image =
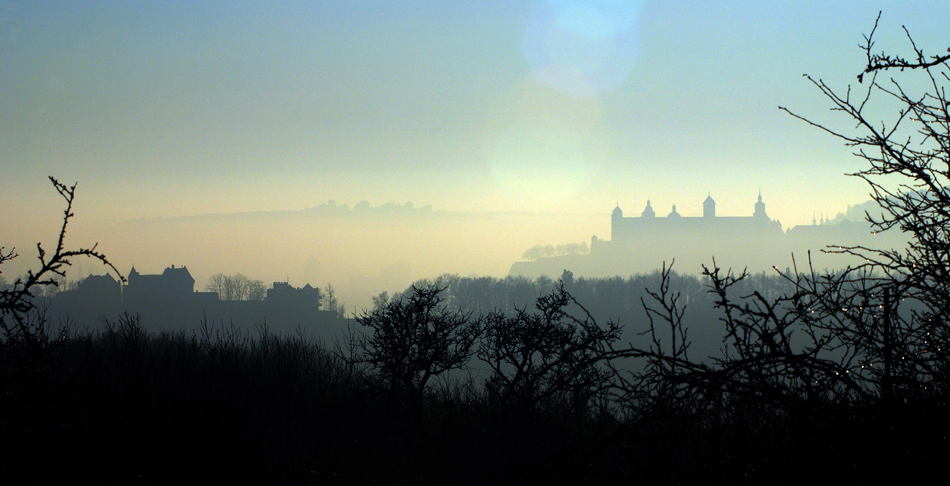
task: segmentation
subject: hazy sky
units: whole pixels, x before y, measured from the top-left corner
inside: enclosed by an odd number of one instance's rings
[[[945,2],[869,1],[475,1],[134,2],[130,1],[62,2],[0,0],[0,244],[30,249],[37,226],[48,232],[62,209],[45,176],[80,184],[79,217],[91,220],[306,208],[328,201],[431,204],[435,210],[490,211],[560,211],[609,214],[615,203],[637,215],[648,198],[662,215],[675,203],[682,215],[701,215],[701,201],[711,193],[722,215],[750,215],[760,187],[770,216],[787,226],[810,223],[813,212],[835,213],[868,199],[864,184],[841,175],[861,166],[840,143],[779,111],[779,105],[825,120],[829,105],[801,74],[809,73],[843,89],[864,67],[858,45],[883,9],[878,47],[893,51],[907,48],[900,25],[906,25],[920,45],[933,54],[947,47],[950,10]]]

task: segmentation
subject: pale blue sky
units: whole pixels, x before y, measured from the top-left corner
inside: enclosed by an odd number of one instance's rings
[[[608,214],[615,204],[638,214],[648,198],[664,215],[674,203],[683,215],[700,214],[702,200],[711,192],[723,215],[749,215],[760,187],[770,215],[788,226],[810,222],[813,212],[835,213],[868,198],[864,184],[841,175],[861,166],[840,143],[778,111],[778,105],[827,120],[829,106],[801,75],[807,72],[843,89],[863,67],[859,43],[881,9],[880,48],[905,51],[902,24],[931,52],[947,48],[950,11],[945,2],[867,1],[511,1],[135,2],[127,1],[57,2],[0,0],[0,186],[4,245],[31,246],[36,223],[46,230],[61,210],[45,176],[80,182],[80,216],[91,220],[306,208],[326,201],[430,204],[437,210],[558,211]]]

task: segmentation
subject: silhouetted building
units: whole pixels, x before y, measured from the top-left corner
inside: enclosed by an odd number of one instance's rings
[[[274,282],[271,289],[266,289],[266,301],[272,304],[282,305],[319,310],[320,306],[321,294],[320,290],[311,286],[308,282],[303,288],[296,288],[292,286],[287,282]]]
[[[613,210],[611,225],[611,244],[615,246],[620,245],[643,245],[655,242],[663,242],[663,247],[686,245],[693,248],[698,241],[707,241],[711,238],[743,241],[779,238],[783,235],[781,223],[768,218],[760,194],[752,216],[744,217],[716,217],[715,202],[709,195],[703,203],[703,217],[684,217],[677,212],[675,204],[667,217],[657,218],[649,200],[640,217],[624,217],[619,205]],[[600,246],[608,242],[599,241]]]
[[[270,333],[291,333],[304,329],[316,336],[329,337],[342,325],[342,319],[336,311],[321,311],[321,291],[309,284],[297,289],[286,282],[275,282],[264,300],[220,301],[216,292],[199,292],[194,290],[195,280],[186,267],[172,266],[167,268],[160,274],[141,274],[133,266],[127,277],[127,285],[123,288],[112,275],[90,276],[80,282],[76,290],[60,292],[51,302],[51,312],[57,320],[69,320],[81,326],[96,326],[108,321],[116,323],[123,312],[140,316],[143,324],[152,331],[163,329],[201,329],[205,326],[218,329],[234,326],[239,329],[254,332],[265,324]]]
[[[177,267],[173,265],[166,268],[162,274],[156,275],[139,274],[133,266],[127,278],[127,285],[123,292],[123,300],[130,301],[145,299],[176,299],[189,298],[194,292],[194,285],[195,281],[186,267]]]
[[[703,206],[703,218],[715,218],[715,202],[709,194],[705,200],[704,199]]]
[[[54,298],[49,299],[51,322],[56,325],[63,324],[86,326],[94,326],[102,323],[110,319],[114,321],[119,311],[121,303],[121,283],[109,273],[105,275],[90,275],[81,281],[75,289],[58,292]]]
[[[513,265],[510,274],[531,277],[546,275],[556,279],[566,268],[578,276],[597,277],[625,276],[652,271],[675,260],[678,272],[699,273],[702,265],[711,266],[714,257],[718,266],[740,272],[744,268],[752,272],[771,271],[773,267],[784,269],[792,265],[791,254],[796,254],[801,271],[808,264],[807,255],[810,250],[817,269],[844,267],[857,262],[847,257],[822,253],[829,245],[860,246],[889,249],[906,246],[906,239],[900,232],[892,231],[881,235],[872,232],[867,223],[846,221],[840,224],[802,225],[784,231],[780,222],[769,218],[760,192],[750,216],[716,216],[716,201],[709,194],[703,202],[703,215],[699,217],[682,216],[674,205],[666,217],[658,217],[649,200],[639,217],[626,217],[618,204],[611,213],[611,240],[591,237],[590,254],[540,258],[530,262],[518,262]]]
[[[110,274],[103,275],[89,275],[79,283],[76,292],[77,297],[84,300],[93,300],[91,301],[103,300],[114,304],[120,302],[122,293],[121,283]]]

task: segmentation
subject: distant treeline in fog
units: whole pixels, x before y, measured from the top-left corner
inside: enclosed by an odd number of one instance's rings
[[[533,310],[539,296],[550,293],[560,281],[566,290],[577,299],[598,323],[617,322],[624,328],[623,338],[625,342],[644,343],[646,338],[638,335],[648,328],[649,321],[643,305],[655,305],[648,292],[659,289],[662,275],[659,268],[654,272],[626,277],[600,278],[575,277],[567,270],[557,280],[544,276],[534,279],[523,277],[465,277],[454,274],[444,274],[432,279],[421,279],[412,284],[418,288],[430,284],[445,288],[445,302],[447,306],[477,315],[484,315],[497,310],[509,314],[519,309]],[[718,354],[722,335],[721,310],[717,310],[706,277],[674,272],[670,276],[670,290],[681,294],[686,308],[684,323],[688,328],[694,356],[700,358]],[[749,295],[756,291],[767,297],[775,297],[794,290],[794,286],[783,275],[761,273],[748,276],[737,284],[734,295]],[[375,306],[403,295],[404,291],[391,295],[385,292],[372,298]]]

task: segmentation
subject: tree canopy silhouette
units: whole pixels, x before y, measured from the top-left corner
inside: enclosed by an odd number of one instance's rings
[[[365,311],[355,319],[362,329],[352,329],[346,343],[350,354],[345,358],[352,363],[362,363],[370,365],[393,390],[406,394],[419,407],[425,388],[430,379],[448,371],[465,367],[474,353],[473,346],[481,331],[481,316],[473,320],[470,312],[449,309],[443,302],[444,287],[429,285],[420,287],[412,286],[403,297],[383,302],[371,311]]]

